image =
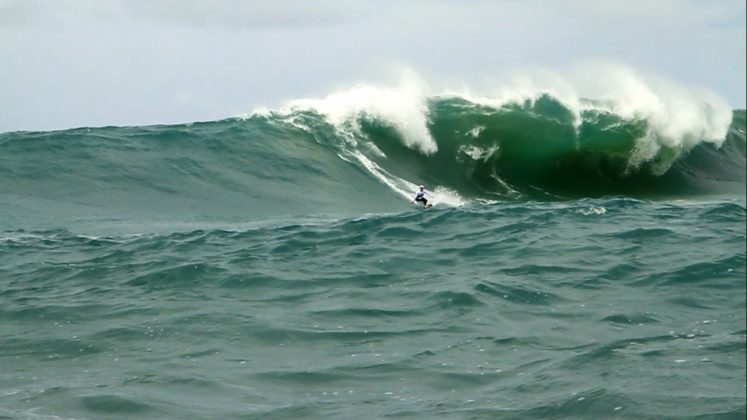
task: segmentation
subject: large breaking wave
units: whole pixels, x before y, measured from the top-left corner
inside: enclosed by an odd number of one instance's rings
[[[258,111],[241,118],[167,126],[83,128],[50,132],[20,132],[0,134],[0,191],[6,199],[0,208],[10,226],[22,219],[80,218],[191,220],[248,220],[294,215],[347,214],[404,210],[416,184],[424,183],[433,193],[437,205],[455,206],[471,202],[487,203],[505,200],[578,198],[615,195],[656,198],[745,192],[745,110],[732,110],[716,97],[688,92],[667,96],[628,80],[627,95],[588,99],[551,89],[505,91],[500,94],[478,96],[468,92],[428,95],[415,83],[393,88],[362,86],[315,100],[296,100],[279,109]]]

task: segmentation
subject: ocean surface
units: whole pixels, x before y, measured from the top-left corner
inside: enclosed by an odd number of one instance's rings
[[[746,416],[745,197],[745,112],[702,105],[636,110],[599,100],[567,101],[548,94],[521,101],[490,102],[451,94],[382,105],[375,93],[366,101],[355,95],[307,101],[226,120],[162,126],[80,128],[48,132],[0,133],[0,419],[379,418],[530,419],[539,418],[742,419]],[[424,184],[435,206],[427,210],[409,203],[418,184]]]

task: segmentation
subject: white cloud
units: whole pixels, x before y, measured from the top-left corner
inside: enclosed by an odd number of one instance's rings
[[[745,4],[743,0],[702,1],[682,0],[627,0],[425,1],[366,0],[254,1],[226,0],[206,1],[184,0],[0,0],[0,130],[61,128],[82,125],[163,123],[220,118],[244,112],[258,105],[275,106],[299,97],[323,97],[358,82],[380,83],[392,63],[404,63],[429,80],[448,86],[465,85],[477,89],[504,75],[536,69],[555,70],[594,59],[618,61],[644,73],[663,75],[680,85],[707,88],[727,99],[734,106],[745,107]]]
[[[259,1],[231,0],[76,0],[55,1],[49,0],[0,0],[0,15],[5,22],[19,26],[33,24],[37,18],[46,17],[54,23],[63,23],[72,20],[116,20],[131,19],[135,21],[148,21],[200,27],[210,27],[248,30],[270,28],[297,28],[332,25],[353,22],[366,18],[375,8],[367,2],[356,2],[340,0],[307,0],[302,2],[290,0]]]
[[[291,28],[334,25],[363,18],[368,11],[367,4],[344,1],[314,0],[301,2],[288,0],[260,1],[214,0],[210,1],[190,0],[167,0],[157,1],[138,0],[123,3],[125,9],[134,16],[199,26],[214,26],[245,29],[272,28]]]

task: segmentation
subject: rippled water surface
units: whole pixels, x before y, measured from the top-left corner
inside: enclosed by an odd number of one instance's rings
[[[252,224],[160,224],[98,228],[43,230],[5,230],[0,243],[0,416],[11,418],[165,418],[309,417],[516,418],[745,418],[745,204],[743,198],[728,199],[651,201],[622,198],[586,199],[549,203],[532,201],[335,218],[296,219]]]

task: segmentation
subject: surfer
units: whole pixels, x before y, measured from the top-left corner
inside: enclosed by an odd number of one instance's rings
[[[411,204],[413,204],[416,202],[420,202],[424,205],[422,206],[428,207],[427,201],[428,201],[425,197],[426,195],[431,196],[424,190],[424,186],[420,185]]]

